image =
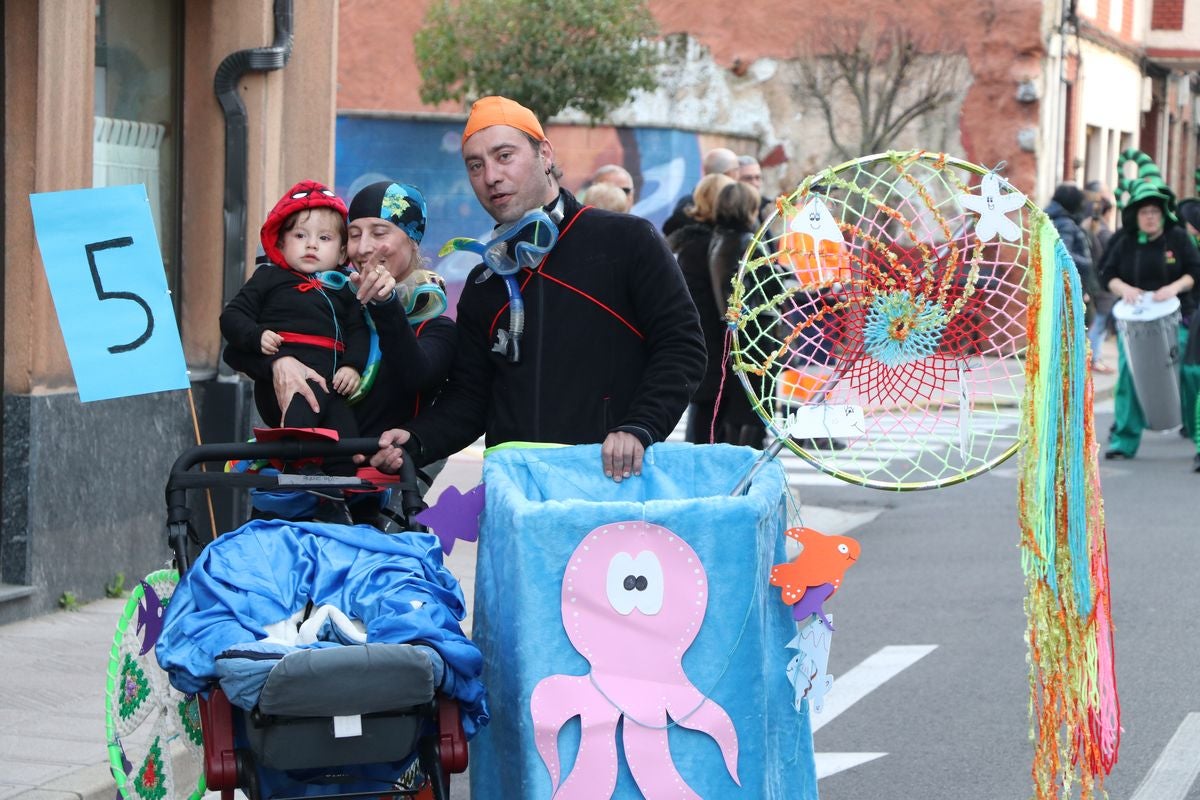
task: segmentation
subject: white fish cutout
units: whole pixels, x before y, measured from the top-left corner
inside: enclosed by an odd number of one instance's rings
[[[845,244],[845,240],[834,218],[826,205],[819,195],[811,195],[803,208],[789,220],[788,230],[795,233],[803,233],[813,237],[814,243],[822,241],[830,241],[840,244]]]
[[[963,207],[980,215],[976,228],[976,233],[982,241],[990,241],[998,234],[1007,241],[1016,241],[1022,236],[1019,226],[1006,215],[1018,209],[1025,203],[1025,195],[1015,190],[1002,194],[1001,178],[994,172],[989,172],[982,177],[980,195],[960,195],[960,201]]]
[[[826,673],[832,634],[815,615],[786,646],[800,651],[792,658],[786,669],[787,678],[794,686],[794,708],[799,712],[803,698],[808,697],[810,706],[815,713],[822,710],[824,697],[833,686],[833,677]]]
[[[808,277],[822,282],[835,280],[840,260],[838,255],[845,251],[846,241],[835,219],[819,195],[810,195],[802,209],[787,220],[787,232],[792,235],[792,246],[803,259],[811,260],[811,265],[816,267],[816,275]]]

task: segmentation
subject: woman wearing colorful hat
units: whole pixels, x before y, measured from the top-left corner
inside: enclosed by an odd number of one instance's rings
[[[1200,252],[1176,219],[1173,192],[1159,180],[1140,180],[1131,187],[1129,199],[1121,213],[1123,226],[1110,240],[1099,269],[1102,284],[1128,304],[1138,304],[1145,292],[1152,292],[1153,299],[1158,302],[1179,298],[1181,321],[1178,332],[1180,351],[1184,349],[1187,337],[1187,325],[1196,308],[1193,290],[1200,279]],[[1142,407],[1137,398],[1124,345],[1118,340],[1118,377],[1114,398],[1114,421],[1105,457],[1109,459],[1127,459],[1136,456],[1145,422]],[[1189,429],[1193,421],[1184,418],[1184,427]]]

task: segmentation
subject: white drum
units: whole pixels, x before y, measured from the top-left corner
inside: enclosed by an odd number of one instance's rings
[[[1169,430],[1180,426],[1182,422],[1179,379],[1180,354],[1178,344],[1178,328],[1181,319],[1179,299],[1173,297],[1162,302],[1154,301],[1150,292],[1146,292],[1138,303],[1130,304],[1122,300],[1115,304],[1112,311],[1130,370],[1135,391],[1145,419],[1146,427],[1153,430]]]

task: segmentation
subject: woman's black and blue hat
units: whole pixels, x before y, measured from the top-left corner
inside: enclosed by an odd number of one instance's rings
[[[349,206],[348,217],[350,222],[366,217],[381,218],[394,224],[406,233],[415,244],[419,244],[425,232],[427,216],[427,204],[420,190],[409,184],[382,181],[370,184],[357,192]]]

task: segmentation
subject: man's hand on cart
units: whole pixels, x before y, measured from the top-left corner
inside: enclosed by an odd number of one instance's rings
[[[602,445],[602,462],[604,474],[618,483],[632,475],[640,477],[642,466],[644,448],[639,439],[631,433],[620,431],[615,431],[608,434]]]
[[[272,376],[277,402],[281,411],[285,411],[295,395],[299,395],[306,400],[314,413],[320,413],[320,406],[314,393],[308,384],[310,380],[315,382],[328,392],[328,386],[324,378],[318,373],[291,356],[285,356],[275,360],[272,364]]]
[[[404,452],[402,448],[410,440],[411,435],[408,431],[401,429],[389,429],[381,434],[379,442],[379,450],[368,460],[371,466],[383,472],[392,473],[398,472],[403,461]],[[355,455],[354,462],[360,464],[367,459],[363,455]]]

